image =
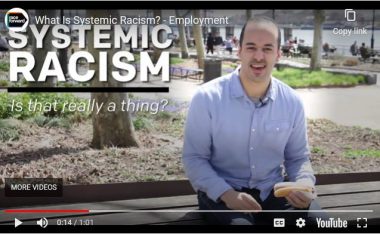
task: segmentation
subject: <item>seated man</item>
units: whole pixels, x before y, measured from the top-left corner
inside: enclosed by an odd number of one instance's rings
[[[327,57],[329,52],[330,52],[330,48],[328,43],[327,42],[323,44],[323,50],[325,53],[325,57]]]
[[[274,66],[281,56],[280,45],[281,40],[278,25],[268,18],[257,17],[248,21],[243,28],[240,37],[238,54],[242,65],[230,74],[213,80],[201,86],[192,99],[187,118],[183,154],[183,160],[185,171],[193,187],[198,193],[199,208],[203,210],[224,210],[229,212],[208,212],[204,213],[209,221],[215,224],[257,224],[268,223],[272,226],[274,217],[285,217],[290,225],[294,225],[297,218],[304,217],[307,225],[316,222],[315,217],[327,218],[323,212],[311,213],[307,210],[321,210],[315,199],[315,193],[309,192],[294,191],[284,198],[278,198],[274,196],[273,188],[276,183],[284,181],[283,169],[285,169],[289,180],[314,187],[315,179],[309,158],[310,154],[308,146],[305,116],[301,100],[293,89],[270,75]],[[264,210],[293,210],[299,208],[302,212],[260,212]]]
[[[365,43],[362,43],[362,45],[359,50],[362,58],[363,58],[364,62],[365,61],[370,58],[370,55],[369,50],[365,45]]]

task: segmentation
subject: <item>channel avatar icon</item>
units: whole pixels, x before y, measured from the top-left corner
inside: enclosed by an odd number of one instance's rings
[[[27,12],[20,8],[11,8],[5,15],[5,19],[4,21],[8,29],[15,32],[19,32],[25,30],[28,25],[29,21],[29,18]]]

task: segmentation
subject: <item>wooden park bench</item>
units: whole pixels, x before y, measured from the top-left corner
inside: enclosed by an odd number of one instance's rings
[[[184,67],[171,66],[170,68],[170,72],[171,78],[178,77],[176,78],[185,79],[192,78],[201,81],[203,73],[203,69],[192,68]]]
[[[93,213],[27,214],[8,214],[0,213],[0,225],[14,223],[14,217],[27,223],[34,222],[42,217],[46,217],[50,224],[55,224],[57,219],[64,218],[73,218],[77,217],[93,219],[95,224],[99,225],[112,224],[142,224],[189,225],[206,224],[198,212],[189,212],[198,210],[196,195],[187,180],[146,182],[91,185],[69,185],[64,187],[63,197],[54,198],[50,197],[40,198],[4,198],[4,191],[0,191],[0,201],[8,201],[0,207],[7,209],[87,209],[97,211]],[[339,217],[355,223],[358,215],[367,218],[368,225],[380,223],[380,172],[369,172],[367,173],[328,174],[317,175],[317,189],[319,203],[323,209],[332,210],[373,210],[373,212],[365,213],[329,213],[331,217]],[[172,210],[170,212],[146,212],[143,210],[158,211]],[[123,210],[137,210],[140,212],[120,212]],[[185,210],[185,212],[172,212],[177,210]]]

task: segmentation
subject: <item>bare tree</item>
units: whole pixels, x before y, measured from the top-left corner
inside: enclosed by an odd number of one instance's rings
[[[154,49],[152,61],[155,63],[157,62],[161,55],[162,50],[153,46],[153,51]],[[159,17],[160,17],[160,20],[162,16],[162,10],[155,9],[153,10],[154,18]],[[158,38],[162,43],[163,39],[163,34],[161,30],[158,35]],[[161,23],[161,19],[160,21]]]
[[[321,68],[322,44],[322,29],[323,23],[325,19],[325,11],[323,10],[314,10],[314,29],[313,46],[310,67],[311,70],[320,70]]]
[[[68,74],[68,58],[67,54],[68,50],[67,48],[63,48],[58,50],[59,56],[59,58],[58,56],[61,66],[64,76]],[[62,8],[60,11],[60,17],[62,21],[64,15],[64,11]],[[61,33],[63,33],[62,31]],[[63,25],[63,22],[62,23]]]
[[[106,93],[91,93],[91,99],[94,99],[99,104],[103,103],[103,107],[97,115],[96,111],[92,112],[93,132],[92,147],[101,149],[107,146],[129,147],[138,146],[138,144],[134,132],[134,128],[129,113],[121,110],[121,102],[128,99],[127,93]],[[95,57],[95,63],[91,63],[90,69],[95,70],[95,74],[91,84],[94,87],[118,87],[123,86],[123,84],[113,79],[108,79],[108,82],[99,82],[99,66],[107,66],[107,77],[111,77],[113,69],[112,63],[104,64],[99,64],[99,51],[107,51],[107,60],[111,62],[115,51],[114,49],[102,49],[94,48],[94,43],[92,39],[94,38],[94,32],[92,29],[88,34],[88,51]],[[99,18],[112,16],[117,17],[118,12],[113,10],[88,10],[87,15]],[[107,107],[113,103],[116,105],[115,111],[108,111]],[[113,41],[113,33],[111,33],[110,43]]]
[[[43,44],[43,48],[37,48],[35,39],[31,40],[32,46],[32,53],[36,59],[42,59],[46,58],[48,52],[56,51],[52,44],[53,37],[51,31],[50,27],[44,38]],[[56,81],[55,83],[56,78],[52,77],[47,77],[46,82],[28,82],[28,86],[32,86],[47,87],[51,87],[55,86]],[[41,16],[45,16],[48,18],[55,18],[59,15],[57,10],[53,10],[39,9],[40,10],[36,10],[36,17]],[[41,72],[42,67],[44,63],[40,61],[36,61],[36,63],[34,67],[31,72],[31,73],[35,79],[36,80],[37,80]],[[41,29],[44,24],[39,23],[41,24],[36,24],[37,31],[41,31]],[[31,38],[35,38],[33,37],[28,37]]]
[[[246,12],[246,20],[250,20],[248,19],[252,18],[252,11],[249,9],[247,9]]]
[[[181,57],[184,58],[188,58],[189,56],[189,52],[187,44],[186,33],[184,24],[180,23],[179,25],[178,23],[179,35],[179,41],[181,49]],[[179,10],[175,10],[176,17],[179,18],[184,17],[180,15],[180,11]]]
[[[202,29],[200,25],[201,24],[193,24],[193,32],[196,46],[198,62],[198,67],[202,69],[204,68],[205,52],[205,50],[202,37]],[[200,18],[200,10],[193,10],[192,13],[194,18]]]

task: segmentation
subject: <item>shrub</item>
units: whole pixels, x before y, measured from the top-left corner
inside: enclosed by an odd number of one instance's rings
[[[19,138],[19,130],[17,126],[13,124],[8,120],[6,120],[0,119],[0,141],[11,141],[18,140]]]
[[[141,116],[138,116],[134,121],[133,119],[133,123],[135,130],[149,129],[152,128],[152,124],[149,119]]]
[[[8,87],[9,82],[7,81],[9,80],[0,80],[0,87]]]
[[[46,125],[48,127],[60,127],[68,129],[71,127],[69,120],[65,118],[58,118],[57,117],[53,118],[49,119],[49,120]]]
[[[7,62],[0,62],[0,71],[3,71],[8,72],[9,70],[9,63]]]
[[[330,65],[331,67],[340,66],[340,62],[338,61],[332,61]]]
[[[41,127],[45,126],[48,122],[49,121],[48,117],[42,116],[37,116],[33,118],[32,117],[31,122],[34,122],[36,124],[40,127]]]
[[[166,111],[159,111],[155,116],[154,114],[154,118],[158,120],[171,120],[169,119],[173,118],[173,113]]]
[[[66,118],[59,118],[55,117],[51,118],[44,116],[40,116],[37,116],[31,119],[31,123],[32,122],[36,124],[40,127],[58,127],[67,128],[67,129],[71,127],[70,120]]]
[[[302,69],[288,68],[283,69],[285,70],[278,71],[274,71],[273,75],[284,82],[290,86],[294,88],[301,87],[307,87],[311,86],[314,87],[335,85],[336,86],[345,86],[356,85],[360,83],[364,83],[366,78],[362,75],[341,74],[323,71],[311,71]]]
[[[355,66],[359,65],[359,60],[356,58],[347,58],[349,59],[345,59],[343,63],[344,66]]]

